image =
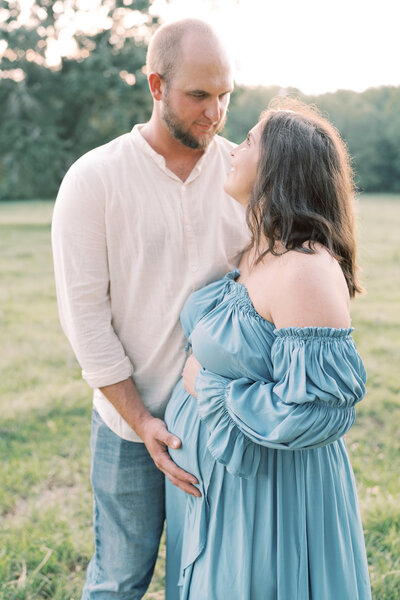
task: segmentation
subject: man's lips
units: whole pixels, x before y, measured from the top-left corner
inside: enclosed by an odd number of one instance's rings
[[[214,129],[216,125],[212,123],[201,123],[195,122],[195,125],[206,131],[208,131]]]

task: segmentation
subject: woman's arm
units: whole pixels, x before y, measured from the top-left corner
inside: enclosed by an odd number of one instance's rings
[[[365,394],[365,370],[351,337],[351,329],[309,328],[284,328],[276,332],[277,337],[273,347],[273,376],[271,381],[254,381],[247,378],[229,379],[203,369],[198,370],[195,381],[195,390],[199,414],[209,430],[208,447],[214,458],[225,465],[232,474],[247,477],[254,475],[259,461],[261,446],[284,450],[304,450],[321,447],[336,441],[346,433],[356,419],[354,406]]]
[[[342,437],[355,421],[354,404],[362,398],[365,392],[365,370],[347,326],[349,322],[347,289],[343,285],[340,267],[325,256],[311,264],[308,254],[292,261],[293,268],[284,273],[278,286],[281,293],[281,302],[274,305],[271,310],[282,327],[275,331],[276,339],[272,348],[273,373],[270,380],[255,381],[245,378],[231,380],[201,368],[193,356],[184,368],[184,385],[189,392],[197,396],[199,413],[210,431],[208,446],[215,458],[226,465],[230,472],[246,477],[254,471],[258,446],[266,446],[278,449],[295,450],[315,448],[326,445]]]

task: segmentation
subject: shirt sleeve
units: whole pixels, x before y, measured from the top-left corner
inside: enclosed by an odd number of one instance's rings
[[[297,450],[317,448],[334,442],[346,433],[356,419],[354,405],[364,397],[366,375],[364,366],[351,336],[351,329],[340,329],[309,327],[305,328],[287,328],[275,331],[276,336],[271,355],[273,367],[271,380],[255,381],[245,378],[231,380],[201,368],[196,377],[195,386],[199,413],[209,431],[208,448],[215,459],[225,465],[231,474],[249,478],[255,474],[260,458],[260,446],[283,450]]]
[[[105,188],[98,171],[86,164],[85,157],[73,165],[66,175],[61,185],[55,206],[52,225],[52,244],[57,297],[61,324],[82,369],[82,376],[91,387],[95,388],[113,384],[128,378],[133,372],[133,367],[112,325],[105,214]]]

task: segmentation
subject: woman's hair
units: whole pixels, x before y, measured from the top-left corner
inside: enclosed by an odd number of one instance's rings
[[[349,156],[345,145],[336,129],[313,107],[291,98],[276,98],[270,104],[268,110],[261,115],[262,128],[258,169],[247,211],[247,220],[252,236],[250,247],[255,247],[258,262],[269,252],[275,255],[281,254],[276,249],[277,242],[281,242],[286,249],[309,253],[315,253],[315,243],[321,243],[339,261],[347,283],[351,297],[362,291],[357,275],[355,252],[354,214],[353,209],[354,187]],[[263,235],[267,240],[269,248],[260,252],[260,243]]]

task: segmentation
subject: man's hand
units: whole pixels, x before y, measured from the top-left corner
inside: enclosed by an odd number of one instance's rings
[[[198,482],[194,476],[180,468],[175,464],[169,455],[167,448],[178,449],[181,445],[181,441],[167,430],[165,423],[160,419],[149,417],[145,422],[139,434],[146,446],[157,468],[163,472],[173,484],[184,491],[196,497],[200,497],[201,493],[195,486]]]
[[[105,396],[143,441],[157,467],[169,478],[172,483],[184,491],[196,497],[200,497],[201,493],[195,486],[198,482],[195,477],[177,466],[169,456],[167,448],[178,449],[181,445],[180,439],[168,432],[166,425],[162,420],[152,416],[143,404],[132,378],[129,378],[121,382],[100,388]]]
[[[182,374],[183,380],[183,387],[191,396],[196,397],[194,386],[196,376],[198,372],[201,368],[201,365],[192,353],[186,361]]]

